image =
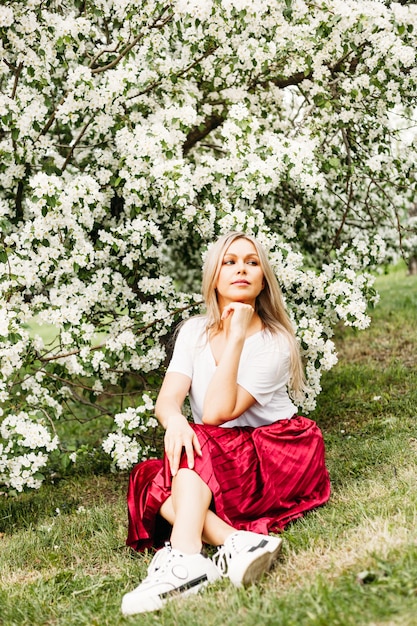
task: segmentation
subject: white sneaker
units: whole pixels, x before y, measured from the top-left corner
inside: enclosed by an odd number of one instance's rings
[[[204,586],[220,577],[220,573],[212,561],[201,553],[187,555],[171,548],[170,544],[166,544],[164,548],[158,551],[153,558],[148,569],[148,575],[136,589],[123,596],[121,609],[124,616],[160,609],[168,600],[197,592]]]
[[[226,539],[224,545],[220,547],[213,557],[214,562],[223,576],[227,576],[235,586],[246,586],[257,581],[263,573],[269,570],[280,551],[282,542],[281,538],[247,531],[237,531]]]

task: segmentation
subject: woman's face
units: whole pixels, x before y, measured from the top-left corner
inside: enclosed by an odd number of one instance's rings
[[[255,306],[255,302],[257,297],[264,287],[264,275],[256,249],[252,242],[244,238],[239,238],[232,242],[225,252],[222,263],[216,286],[218,302],[221,310],[231,302],[241,302]]]

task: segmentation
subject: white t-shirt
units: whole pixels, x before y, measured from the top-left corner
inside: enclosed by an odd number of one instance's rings
[[[297,408],[290,399],[287,390],[290,368],[290,354],[288,338],[283,334],[273,334],[268,331],[260,331],[245,339],[238,370],[237,383],[251,394],[257,401],[238,418],[222,424],[223,427],[244,426],[252,426],[256,427],[269,424],[281,419],[289,419],[297,412]],[[215,371],[216,365],[206,333],[206,317],[194,317],[185,322],[178,333],[172,358],[166,371],[181,373],[192,379],[189,395],[193,418],[196,423],[202,423],[203,405],[208,385]]]

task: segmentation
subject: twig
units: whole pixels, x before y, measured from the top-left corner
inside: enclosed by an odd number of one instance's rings
[[[94,118],[94,114],[87,122],[82,129],[77,138],[74,142],[71,148],[61,169],[61,173],[63,173],[64,172],[72,157],[74,150],[80,142],[86,131],[89,126],[93,120]]]
[[[346,203],[346,207],[342,217],[342,220],[338,229],[334,237],[331,247],[332,250],[336,248],[340,236],[346,222],[346,220],[350,210],[351,201],[353,196],[353,186],[350,180],[348,183],[348,197]]]
[[[45,416],[50,424],[51,427],[56,437],[57,435],[58,437],[57,432],[53,421],[47,412],[43,407],[39,407],[39,409]]]
[[[217,50],[219,46],[217,45],[210,48],[186,67],[175,75],[176,78],[179,78],[190,70],[194,67],[204,59],[211,55]]]
[[[52,125],[55,119],[58,108],[64,103],[67,97],[71,90],[67,90],[64,94],[52,113],[51,114],[47,122],[43,128],[39,133],[35,140],[35,142],[39,140],[40,137],[46,134]]]
[[[100,73],[112,69],[117,66],[120,61],[127,55],[144,36],[144,32],[142,32],[134,38],[133,41],[126,45],[117,57],[112,61],[106,65],[99,67],[94,67],[94,64],[100,55],[97,55],[92,61],[89,66],[93,74]],[[160,29],[162,28],[173,19],[173,15],[169,15],[160,23],[158,23],[164,13],[167,11],[168,7],[165,7],[155,20],[149,28],[153,29],[154,28]]]
[[[62,377],[55,374],[49,373],[43,369],[39,371],[41,371],[47,376],[52,379],[63,383],[71,388],[71,393],[75,394],[74,393],[72,388],[79,388],[85,391],[92,392],[96,391],[93,388],[93,387],[85,385],[78,381],[73,381]],[[136,391],[120,392],[113,392],[102,390],[97,395],[103,396],[110,397],[108,398],[133,396],[141,393],[141,390]],[[123,373],[129,373],[124,371]]]
[[[104,49],[97,53],[95,57],[90,61],[89,67],[90,69],[94,68],[94,67],[98,60],[102,55],[107,53],[109,54],[116,53],[120,47],[121,43],[120,42],[113,48],[115,49]]]
[[[23,68],[23,62],[21,62],[18,66],[15,71],[15,77],[12,90],[11,97],[13,99],[14,99],[16,94],[18,82]]]
[[[175,315],[193,307],[202,304],[202,301],[198,301],[187,305],[170,313],[164,318],[157,320],[146,325],[140,328],[136,332],[136,334],[140,334],[144,332],[159,322],[167,320]],[[81,349],[79,348],[64,354],[57,354],[50,357],[45,358],[40,356],[38,360],[43,363],[75,355],[79,353]],[[105,342],[98,345],[90,347],[89,350],[92,351],[98,350],[106,346]],[[126,329],[135,327],[132,325]]]

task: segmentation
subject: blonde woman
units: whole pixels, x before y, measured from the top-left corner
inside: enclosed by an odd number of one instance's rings
[[[165,460],[149,460],[139,464],[132,470],[128,494],[129,528],[127,543],[135,549],[158,548],[143,583],[123,597],[122,612],[127,615],[160,609],[171,597],[194,592],[223,575],[237,586],[253,583],[272,566],[280,550],[281,538],[270,534],[279,532],[291,521],[329,500],[330,487],[321,432],[314,421],[298,415],[287,390],[301,391],[303,387],[303,369],[294,332],[285,309],[279,286],[264,250],[254,237],[233,231],[219,238],[208,253],[203,272],[203,292],[207,314],[189,319],[180,328],[172,356],[156,404],[156,416],[164,428]],[[188,422],[181,409],[188,394],[194,422]],[[211,559],[204,553],[203,544],[219,547]]]

